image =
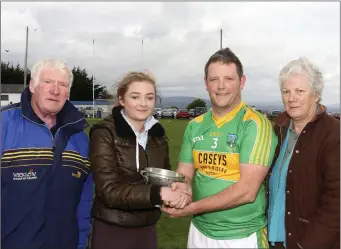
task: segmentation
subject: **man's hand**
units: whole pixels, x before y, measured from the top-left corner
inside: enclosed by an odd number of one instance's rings
[[[189,195],[192,197],[192,189],[190,185],[186,183],[180,182],[175,182],[171,184],[171,187],[173,191],[177,190],[181,190],[180,191]]]
[[[191,183],[195,170],[193,164],[179,162],[177,169],[177,172],[181,174],[185,177],[188,182],[186,183],[174,183],[171,185],[171,189],[175,192],[179,192],[181,193],[183,198],[172,201],[164,201],[164,205],[168,207],[172,207],[180,209],[185,207],[187,205],[192,202],[192,191],[190,183]]]
[[[162,187],[161,190],[161,198],[164,202],[164,205],[176,208],[180,208],[180,209],[184,208],[187,204],[191,202],[191,196],[188,195],[178,190],[173,191],[170,187]]]
[[[186,195],[184,197],[182,200],[178,200],[171,202],[169,202],[165,203],[166,206],[173,207],[180,209],[184,208],[184,207],[192,202],[192,190],[190,185],[186,183],[176,182],[174,183],[172,183],[171,188],[173,191],[178,191]]]
[[[195,214],[194,203],[192,203],[181,209],[172,208],[164,206],[161,209],[161,210],[169,215],[169,217],[174,218],[176,218],[188,216]]]

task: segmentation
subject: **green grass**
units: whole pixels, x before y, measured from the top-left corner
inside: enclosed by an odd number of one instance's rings
[[[175,219],[168,218],[168,216],[163,213],[157,225],[159,244],[158,248],[162,249],[171,248],[187,248],[187,236],[189,228],[191,217],[187,217]],[[164,119],[163,120],[159,120],[165,129],[169,140],[170,159],[171,161],[172,169],[175,170],[177,166],[177,162],[180,152],[183,134],[187,124],[188,124],[188,120]],[[102,119],[87,119],[90,126],[86,129],[87,134],[91,126]]]

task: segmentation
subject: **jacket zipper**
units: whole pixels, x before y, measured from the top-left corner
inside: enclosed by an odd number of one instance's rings
[[[144,150],[144,154],[146,159],[147,165],[148,168],[149,166],[149,160],[147,152],[148,144],[149,140],[148,142],[149,139],[147,137],[147,142]]]
[[[52,140],[52,149],[54,152],[54,150],[56,146],[55,139],[52,133],[49,128],[45,126],[45,125],[37,123],[29,119],[23,115],[24,118],[33,123],[37,125],[42,126],[48,129],[50,135]],[[57,131],[56,134],[57,136]]]
[[[149,163],[148,156],[146,150],[144,150],[145,157],[147,162],[147,167],[149,167]]]
[[[144,151],[145,156],[147,163],[147,167],[149,167],[149,161],[147,151],[148,145],[148,141],[147,141]]]

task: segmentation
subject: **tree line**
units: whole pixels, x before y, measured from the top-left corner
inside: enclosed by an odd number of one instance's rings
[[[195,99],[187,106],[187,108],[188,110],[193,109],[195,109],[197,107],[204,107],[205,109],[207,108],[206,105],[205,101],[199,98]]]
[[[74,66],[72,70],[74,77],[73,84],[71,89],[70,100],[75,101],[92,101],[93,91],[92,81],[93,83],[93,77],[88,75],[88,72],[84,69]],[[13,65],[13,63],[7,62],[1,62],[1,84],[24,84],[24,70],[19,64]],[[95,84],[95,99],[113,99],[113,95],[109,93],[107,87],[99,84]],[[187,110],[197,107],[206,107],[206,103],[201,99],[196,99],[187,106]],[[27,84],[30,81],[31,73],[29,69],[27,69]]]
[[[70,94],[70,100],[75,101],[92,101],[93,97],[93,77],[88,75],[86,70],[79,67],[74,66],[72,71],[74,78],[73,83]],[[24,84],[24,70],[19,64],[15,65],[9,62],[1,62],[1,84]],[[99,84],[94,84],[94,90],[95,99],[111,99],[114,97],[109,92],[106,86]],[[29,69],[27,69],[27,84],[30,81],[31,73]]]

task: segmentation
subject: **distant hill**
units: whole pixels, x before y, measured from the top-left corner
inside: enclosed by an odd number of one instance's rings
[[[181,96],[177,97],[162,97],[161,104],[158,102],[156,106],[157,107],[164,108],[168,108],[171,106],[175,106],[179,108],[186,108],[188,104],[190,104],[197,97],[186,97]],[[276,109],[277,110],[283,111],[284,109],[282,102],[251,102],[246,104],[252,106],[254,105],[257,109],[261,109],[263,111],[269,112]],[[340,104],[336,103],[331,105],[327,105],[328,112],[340,112]],[[208,108],[210,108],[211,107],[210,100],[208,99],[203,99],[205,102]]]
[[[164,108],[168,108],[171,106],[175,106],[179,108],[179,109],[184,108],[186,108],[188,104],[189,104],[197,97],[162,97],[161,101],[161,105],[158,101],[156,107]],[[210,107],[211,106],[210,101],[211,100],[203,99],[204,102],[205,100],[206,105]]]

